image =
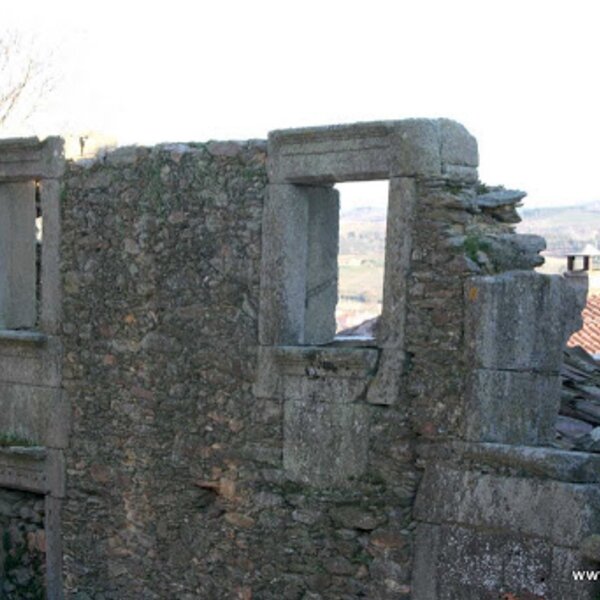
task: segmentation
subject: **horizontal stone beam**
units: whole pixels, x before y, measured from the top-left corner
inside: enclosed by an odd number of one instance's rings
[[[444,524],[455,524],[478,528],[493,529],[544,538],[559,546],[577,547],[581,541],[590,535],[600,531],[600,488],[594,484],[577,484],[529,478],[511,477],[483,473],[479,470],[465,470],[448,468],[444,465],[429,465],[426,470],[417,497],[414,514],[417,520],[429,523]]]
[[[389,121],[273,131],[269,135],[269,178],[272,183],[330,183],[346,181],[384,179],[401,176],[447,177],[451,179],[465,179],[473,181],[477,179],[478,154],[476,141],[462,125],[447,119],[408,119],[399,121]]]
[[[41,142],[38,138],[17,138],[0,140],[0,182],[29,181],[33,179],[53,179],[58,178],[63,174],[65,163],[63,151],[64,140],[58,137],[50,137]]]

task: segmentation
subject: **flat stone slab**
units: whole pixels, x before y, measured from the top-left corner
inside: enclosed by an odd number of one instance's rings
[[[63,174],[65,162],[63,149],[64,143],[62,139],[57,137],[50,137],[43,141],[33,137],[31,138],[20,138],[0,140],[0,182],[30,181],[34,179],[57,178]]]
[[[424,443],[417,447],[418,455],[425,460],[450,462],[457,464],[466,460],[478,465],[499,468],[507,467],[522,476],[541,477],[572,483],[600,483],[600,454],[540,447],[491,443],[456,442]]]
[[[582,307],[578,305],[577,294],[561,276],[544,275],[529,271],[510,271],[499,275],[471,278],[465,287],[465,299],[467,310],[465,327],[466,341],[469,347],[471,360],[475,366],[491,369],[518,370],[533,370],[539,372],[558,373],[562,362],[562,352],[567,339],[581,325],[580,314]]]
[[[518,204],[528,193],[518,190],[497,190],[477,196],[475,202],[478,207],[483,208],[494,208],[502,206]]]
[[[430,176],[477,180],[478,153],[476,141],[461,124],[447,119],[408,119],[397,121],[386,121],[272,131],[269,135],[268,149],[269,161],[268,166],[270,182],[275,183],[330,183],[343,181],[383,179],[398,176]]]
[[[352,478],[363,474],[367,466],[369,435],[369,407],[359,404],[344,404],[337,402],[316,402],[309,400],[285,401],[284,410],[284,437],[283,462],[286,475],[291,480],[315,487],[325,487],[333,485],[351,485]]]
[[[464,421],[465,437],[471,441],[494,442],[512,444],[526,444],[537,445],[551,442],[555,435],[555,423],[560,401],[560,380],[557,374],[538,373],[534,372],[484,369],[474,369],[469,376],[466,399],[467,405]]]
[[[426,469],[415,503],[415,519],[428,523],[457,524],[472,527],[481,527],[543,538],[558,546],[577,547],[583,539],[600,530],[600,486],[593,484],[579,484],[482,473],[480,469],[469,470],[430,464]]]
[[[375,374],[379,356],[379,352],[376,348],[356,347],[329,347],[307,346],[287,346],[273,348],[272,352],[273,360],[281,374],[304,376],[312,378],[328,377],[343,378],[362,378]]]

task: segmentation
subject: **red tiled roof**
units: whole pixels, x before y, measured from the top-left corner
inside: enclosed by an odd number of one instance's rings
[[[589,354],[600,354],[600,295],[592,295],[588,297],[586,305],[582,312],[583,322],[583,326],[581,330],[573,334],[566,344],[571,347],[579,345],[583,347]]]

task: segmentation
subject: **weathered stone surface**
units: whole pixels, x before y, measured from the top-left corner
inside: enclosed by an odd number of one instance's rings
[[[46,493],[49,598],[60,598],[62,515],[66,593],[84,598],[313,598],[496,598],[500,594],[561,596],[569,581],[546,577],[550,560],[553,570],[575,560],[577,543],[597,530],[596,463],[588,455],[554,454],[546,449],[472,443],[416,457],[415,445],[442,439],[497,439],[541,444],[549,439],[548,416],[557,371],[553,345],[575,324],[576,303],[557,283],[515,276],[520,286],[508,285],[496,295],[481,283],[473,294],[470,273],[534,265],[541,240],[513,236],[510,225],[515,198],[477,201],[477,143],[462,126],[451,121],[425,119],[277,132],[269,138],[269,184],[263,142],[217,142],[122,149],[85,164],[70,164],[63,181],[41,181],[39,194],[52,231],[42,258],[42,278],[60,276],[57,284],[41,290],[43,335],[30,342],[7,338],[0,340],[0,426],[26,426],[50,444],[61,446],[47,431],[70,432],[64,397],[73,405],[69,447],[0,452],[0,482]],[[335,303],[337,200],[331,182],[391,177],[384,306],[379,335],[357,347],[331,341]],[[508,314],[516,320],[542,317],[560,333],[506,340],[485,321]],[[465,333],[465,307],[481,293],[492,299],[475,314],[482,329]],[[501,244],[502,260],[478,246],[470,257],[468,243],[476,234]],[[44,412],[58,391],[63,393],[55,410]],[[560,299],[565,312],[560,321],[552,319]],[[485,577],[468,576],[473,564]],[[523,299],[506,299],[516,290]]]
[[[354,506],[343,506],[330,511],[331,517],[337,525],[350,529],[354,529],[370,531],[376,528],[382,523],[382,519],[368,510]]]
[[[50,137],[42,141],[37,138],[17,138],[0,140],[0,182],[31,181],[38,179],[58,178],[64,173],[63,139],[56,137]]]
[[[428,461],[448,461],[458,465],[465,462],[473,463],[482,467],[509,468],[518,475],[540,477],[572,483],[600,483],[600,455],[591,453],[560,450],[555,448],[489,443],[472,443],[455,441],[433,444],[419,444],[418,449],[419,455]]]
[[[409,119],[400,121],[361,123],[350,125],[272,131],[269,136],[269,177],[272,182],[283,183],[328,183],[340,181],[379,179],[400,176],[439,176],[444,172],[451,178],[475,181],[478,162],[476,141],[461,124],[445,119]]]
[[[283,458],[285,471],[290,479],[312,486],[351,485],[351,479],[363,474],[366,469],[369,431],[369,413],[367,407],[356,404],[344,404],[339,402],[315,401],[287,401],[284,410],[284,443]]]
[[[582,555],[586,558],[592,560],[597,563],[600,563],[600,534],[596,533],[587,537],[581,542],[580,549]]]
[[[388,206],[388,213],[386,233],[385,266],[382,313],[378,327],[377,338],[378,344],[383,347],[403,348],[404,342],[408,277],[410,267],[412,248],[412,234],[414,223],[415,205],[417,201],[416,185],[413,179],[407,178],[394,178],[390,180]]]
[[[391,173],[393,177],[437,176],[441,175],[442,160],[441,155],[441,140],[440,123],[434,120],[418,119],[409,119],[398,123],[394,129],[392,146]]]
[[[511,190],[499,189],[478,195],[475,200],[477,206],[481,208],[497,208],[502,206],[519,204],[522,199],[527,195],[527,193],[519,190]]]
[[[513,444],[526,444],[537,445],[551,442],[555,435],[555,422],[560,402],[560,381],[558,375],[484,369],[474,369],[471,374],[467,391],[465,417],[465,436],[467,440]]]
[[[381,355],[375,377],[368,387],[367,397],[367,401],[372,404],[389,406],[398,403],[401,399],[401,380],[407,360],[406,354],[397,348],[382,348]]]
[[[310,379],[323,378],[340,378],[363,379],[371,377],[376,373],[379,351],[374,348],[348,347],[323,347],[281,346],[272,350],[273,359],[278,369],[281,374],[301,376]]]
[[[473,362],[478,366],[491,369],[533,370],[558,373],[562,360],[562,348],[576,325],[573,320],[575,298],[573,292],[560,276],[549,276],[531,272],[515,271],[498,275],[470,279],[466,289],[466,339]]]
[[[503,234],[496,236],[483,237],[483,245],[486,247],[485,252],[492,264],[495,272],[501,272],[511,270],[529,270],[538,267],[544,263],[544,258],[538,254],[546,248],[546,244],[544,238],[536,235],[514,234]]]
[[[0,329],[15,329],[32,328],[36,321],[36,251],[35,228],[35,185],[33,181],[26,183],[0,184]]]
[[[44,337],[43,344],[24,342],[18,344],[18,335],[13,339],[0,338],[0,381],[37,386],[59,387],[61,382],[61,347],[59,337]]]
[[[499,532],[482,531],[454,526],[433,527],[422,525],[417,529],[417,545],[423,547],[419,559],[423,561],[422,570],[415,571],[414,598],[421,600],[452,600],[456,598],[478,599],[502,597],[502,593],[516,597],[533,598],[547,597],[550,586],[552,570],[552,553],[550,545],[539,540],[523,539],[515,535],[509,535]],[[431,573],[439,573],[439,578],[424,577],[426,573],[424,566]],[[422,576],[425,580],[419,581]]]
[[[0,383],[0,432],[15,434],[36,444],[56,448],[64,448],[67,444],[70,427],[70,408],[63,396],[60,389],[45,387],[31,387],[27,385],[6,383]]]
[[[293,344],[297,343],[316,344],[331,342],[335,333],[335,307],[337,300],[337,263],[339,212],[339,196],[337,190],[328,187],[271,185],[263,219],[263,243],[261,301],[260,338],[261,344]]]
[[[307,267],[307,231],[309,215],[309,199],[311,190],[320,193],[320,188],[304,188],[288,185],[270,185],[264,208],[263,225],[262,285],[260,292],[260,309],[262,317],[259,322],[261,343],[266,345],[271,344],[290,344],[301,343],[304,335]]]
[[[311,194],[308,207],[307,242],[307,263],[303,344],[321,344],[331,342],[334,338],[336,329],[335,310],[338,298],[338,266],[337,262],[339,237],[339,191],[329,188],[321,188],[318,193]]]
[[[62,291],[60,269],[60,241],[61,233],[60,200],[61,186],[60,181],[44,179],[38,182],[38,190],[43,220],[43,238],[41,246],[41,269],[39,319],[39,327],[45,334],[58,334],[60,327],[61,305],[61,297]]]
[[[371,179],[381,179],[389,176],[389,137],[392,129],[389,122],[377,122],[335,126],[272,131],[269,135],[269,178],[271,182],[316,183],[329,183],[340,181]]]
[[[458,166],[476,168],[479,164],[477,141],[461,123],[448,119],[439,119],[441,143],[441,159],[444,166]]]
[[[417,519],[429,523],[453,523],[464,526],[497,528],[507,533],[537,536],[559,546],[577,546],[583,539],[600,529],[600,488],[595,485],[578,484],[485,474],[477,471],[461,470],[430,465],[426,470],[417,497],[415,512]]]

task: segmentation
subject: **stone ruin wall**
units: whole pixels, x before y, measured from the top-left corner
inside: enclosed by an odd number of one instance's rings
[[[67,448],[58,424],[68,423],[54,404],[35,405],[45,421],[0,410],[0,428],[19,429],[44,447],[17,459],[19,480],[3,487],[41,491],[62,510],[45,517],[53,542],[47,556],[49,597],[89,598],[392,599],[496,598],[503,593],[525,598],[593,598],[594,589],[570,581],[570,569],[587,567],[580,545],[598,530],[597,456],[551,450],[562,344],[577,324],[577,301],[561,278],[532,274],[542,245],[536,236],[515,236],[511,227],[521,194],[483,187],[477,182],[477,144],[464,128],[452,122],[416,120],[275,133],[265,142],[189,144],[117,150],[96,161],[68,164],[60,185],[60,246],[60,328],[47,327],[46,338],[37,345],[5,340],[17,358],[36,351],[40,366],[59,361],[60,402],[69,401],[71,430]],[[337,198],[329,185],[338,180],[390,178],[384,307],[376,344],[328,344],[336,292],[330,257],[336,255]],[[24,473],[38,473],[45,486],[23,485]]]

